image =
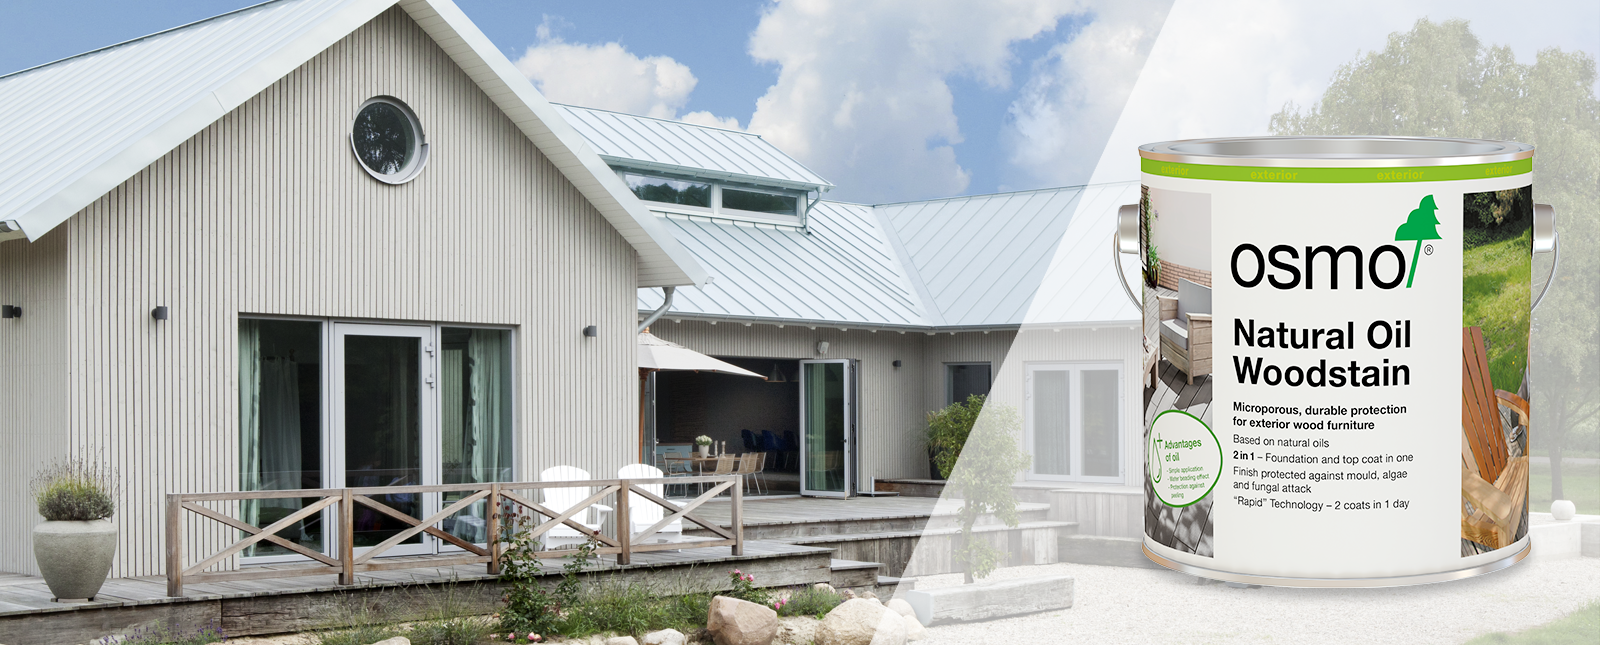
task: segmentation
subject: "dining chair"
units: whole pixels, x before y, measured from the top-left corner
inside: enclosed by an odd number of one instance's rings
[[[754,483],[756,494],[763,494],[762,483],[760,476],[764,471],[766,454],[762,452],[751,452],[741,455],[738,473]]]
[[[715,475],[728,475],[737,474],[738,463],[739,461],[738,457],[730,454],[724,454],[717,457],[715,461],[715,468],[712,472],[706,474]]]

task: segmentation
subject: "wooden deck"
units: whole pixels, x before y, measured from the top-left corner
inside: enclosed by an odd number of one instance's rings
[[[1198,377],[1192,385],[1188,383],[1185,375],[1163,357],[1158,364],[1158,377],[1153,387],[1144,389],[1145,416],[1144,427],[1148,428],[1157,413],[1169,410],[1182,410],[1199,418],[1209,426],[1213,424],[1212,417],[1212,385],[1213,375]]]
[[[354,585],[339,585],[335,575],[186,584],[182,598],[166,597],[166,579],[158,576],[110,579],[93,602],[54,602],[42,578],[0,573],[0,642],[9,645],[85,643],[159,621],[184,626],[215,624],[230,637],[318,629],[361,607],[379,605],[391,611],[385,617],[400,620],[420,618],[445,600],[486,613],[498,610],[501,584],[480,564],[360,573]],[[831,581],[831,550],[773,541],[747,541],[744,555],[735,556],[725,547],[654,552],[635,555],[631,564],[619,566],[607,558],[589,568],[590,575],[614,576],[681,589],[720,589],[728,584],[727,572],[735,567],[752,574],[764,586],[807,585]],[[542,564],[548,575],[558,576],[565,559],[554,559]],[[385,562],[399,562],[407,558],[395,557]]]

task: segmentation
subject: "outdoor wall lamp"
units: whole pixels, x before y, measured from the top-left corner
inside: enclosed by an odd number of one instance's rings
[[[22,316],[22,307],[11,305],[4,305],[0,307],[0,318],[8,319],[19,318]]]
[[[819,354],[826,354],[830,344],[826,341],[818,341],[816,344],[816,352]]]
[[[167,320],[169,317],[169,308],[166,306],[156,306],[151,312],[151,317],[155,320]]]
[[[892,362],[893,367],[898,368],[902,366],[902,361],[898,359],[897,359]]]
[[[585,327],[582,332],[585,337],[596,337],[598,334],[597,326],[593,325]]]

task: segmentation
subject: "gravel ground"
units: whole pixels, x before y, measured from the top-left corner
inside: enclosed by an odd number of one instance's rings
[[[1015,578],[1061,573],[1075,577],[1075,602],[1071,609],[985,622],[934,627],[919,645],[955,645],[1033,643],[1139,644],[1157,642],[1182,643],[1332,643],[1459,644],[1484,633],[1516,631],[1543,624],[1600,599],[1600,557],[1548,561],[1526,561],[1501,572],[1454,582],[1387,589],[1342,589],[1234,588],[1170,571],[1064,564],[1009,568],[996,571],[993,578]],[[916,588],[929,589],[960,584],[959,574],[919,578]]]

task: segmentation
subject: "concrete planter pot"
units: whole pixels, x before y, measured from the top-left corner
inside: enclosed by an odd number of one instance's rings
[[[93,599],[104,583],[110,570],[117,543],[117,526],[108,520],[89,521],[47,521],[34,528],[33,535],[35,556],[42,575],[56,600],[65,599]]]

